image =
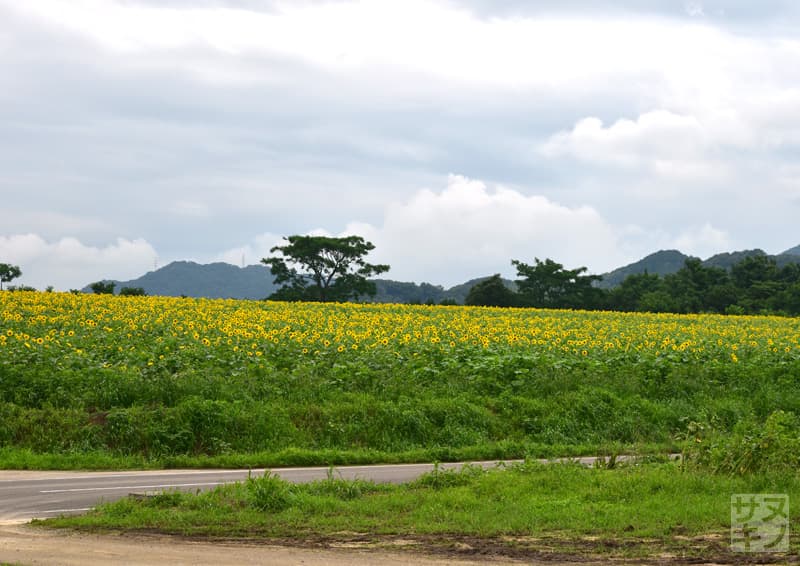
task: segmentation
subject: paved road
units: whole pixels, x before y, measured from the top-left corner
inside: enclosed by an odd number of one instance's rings
[[[56,472],[0,471],[0,522],[17,522],[83,512],[102,501],[111,501],[136,493],[178,489],[184,491],[207,490],[221,484],[245,480],[249,474],[259,476],[265,474],[266,469],[240,470],[184,470],[105,472]],[[335,468],[335,477],[369,479],[379,482],[399,483],[409,481],[434,468],[432,464],[408,464],[404,465],[345,466]],[[311,467],[306,468],[283,468],[271,470],[288,481],[301,483],[328,478],[329,467]],[[443,464],[443,468],[459,467],[461,464]],[[485,466],[493,466],[497,462],[479,462]]]
[[[14,523],[25,522],[35,518],[47,518],[65,514],[74,514],[84,512],[102,501],[110,501],[122,498],[130,494],[178,489],[186,491],[207,490],[221,484],[245,480],[249,474],[264,475],[265,469],[247,470],[184,470],[105,472],[68,472],[0,471],[0,523]],[[347,466],[335,467],[335,476],[347,479],[361,478],[378,482],[397,483],[407,482],[433,469],[433,464],[401,464],[395,465]],[[330,472],[328,467],[309,467],[305,468],[283,468],[270,470],[288,481],[302,483],[326,478]],[[487,468],[497,465],[497,460],[473,463]],[[444,469],[459,468],[463,463],[441,464]],[[592,465],[597,458],[579,458],[584,465]]]

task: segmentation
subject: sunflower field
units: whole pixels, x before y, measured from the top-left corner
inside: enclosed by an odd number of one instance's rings
[[[800,318],[654,314],[400,305],[292,303],[3,291],[0,295],[0,447],[56,454],[105,453],[153,458],[280,453],[287,450],[335,454],[374,453],[378,459],[398,455],[502,457],[598,450],[610,446],[657,446],[670,449],[692,423],[728,431],[741,421],[762,421],[777,410],[800,414]]]

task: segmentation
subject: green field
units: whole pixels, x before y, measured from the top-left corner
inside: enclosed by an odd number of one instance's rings
[[[149,297],[133,298],[19,292],[0,294],[0,465],[7,467],[69,467],[252,466],[500,458],[681,450],[688,438],[720,439],[764,430],[768,417],[782,410],[782,428],[796,432],[800,404],[800,320],[789,318],[660,315],[425,306],[279,303],[197,300]]]

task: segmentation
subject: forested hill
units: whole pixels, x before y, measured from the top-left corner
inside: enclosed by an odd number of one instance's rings
[[[646,273],[662,276],[677,273],[684,265],[686,260],[692,257],[675,250],[660,250],[636,262],[602,275],[603,279],[597,285],[602,288],[609,289],[620,285],[624,279],[630,275]],[[703,267],[717,267],[729,270],[735,265],[748,257],[763,256],[774,259],[778,267],[782,267],[790,263],[800,263],[800,245],[776,255],[770,255],[759,249],[720,253],[702,261]]]
[[[602,280],[598,282],[598,286],[602,288],[610,288],[618,286],[627,276],[646,272],[657,275],[665,275],[677,272],[684,264],[686,259],[690,257],[676,250],[662,250],[647,256],[639,261],[617,269],[602,275]]]
[[[114,281],[117,292],[124,287],[142,288],[148,295],[179,296],[217,298],[263,299],[276,290],[269,268],[263,265],[252,265],[241,268],[227,263],[200,264],[189,261],[176,261],[136,279],[127,281]],[[377,294],[372,300],[379,302],[412,303],[440,303],[448,300],[462,305],[471,288],[489,277],[479,277],[449,288],[429,283],[404,282],[387,279],[375,279]],[[662,250],[647,256],[639,261],[604,274],[598,286],[607,289],[618,286],[629,275],[645,273],[662,276],[677,273],[690,257],[676,250]],[[703,261],[704,267],[717,267],[728,269],[743,259],[753,256],[766,256],[775,260],[779,267],[792,263],[800,263],[800,245],[775,256],[770,256],[758,249],[718,254]],[[515,283],[503,279],[504,284],[512,290],[516,290]],[[82,291],[92,292],[88,285]]]
[[[133,280],[125,281],[114,281],[117,291],[125,287],[141,287],[148,295],[251,299],[263,299],[278,288],[273,284],[269,268],[263,265],[253,265],[242,268],[226,263],[199,264],[191,261],[176,261]],[[88,285],[82,291],[92,292]]]
[[[200,297],[213,298],[263,299],[276,290],[269,268],[263,265],[253,265],[242,268],[225,263],[200,264],[189,261],[176,261],[133,280],[123,281],[114,280],[116,292],[125,287],[141,288],[149,295]],[[471,280],[448,289],[428,283],[403,282],[384,279],[375,279],[377,294],[372,300],[377,302],[410,303],[438,303],[449,300],[462,304],[471,287],[486,277]],[[88,284],[82,291],[92,292]],[[508,280],[507,285],[514,287]]]
[[[372,301],[386,303],[416,303],[421,304],[432,303],[439,304],[443,302],[454,302],[462,305],[473,286],[489,278],[490,277],[480,277],[452,287],[448,289],[441,286],[428,283],[420,284],[381,279],[374,280],[377,292]],[[517,287],[511,280],[504,280],[505,285],[513,290]]]
[[[779,255],[788,256],[800,256],[800,245],[799,245],[783,252]]]

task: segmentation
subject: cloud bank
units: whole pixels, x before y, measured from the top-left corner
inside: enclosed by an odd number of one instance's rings
[[[598,271],[663,247],[686,246],[689,254],[725,246],[779,251],[799,244],[800,188],[797,158],[800,153],[800,4],[786,0],[710,0],[683,2],[664,0],[411,0],[407,2],[338,0],[73,0],[0,0],[0,238],[34,234],[51,247],[72,237],[85,249],[116,248],[118,239],[147,242],[163,258],[255,262],[283,235],[319,229],[336,235],[349,226],[370,232],[398,273],[445,282],[482,270],[504,272],[509,257],[546,255]],[[418,248],[441,250],[455,260],[445,269]],[[51,269],[37,286],[54,283],[59,276]],[[452,171],[465,176],[462,181],[441,181]],[[509,227],[501,240],[498,222]]]
[[[25,284],[42,290],[48,286],[54,286],[57,290],[80,289],[85,285],[98,280],[109,278],[125,280],[135,278],[152,269],[158,256],[150,244],[142,239],[130,240],[118,238],[115,243],[100,247],[87,246],[74,238],[63,238],[53,242],[48,242],[38,235],[32,234],[5,237],[0,235],[0,255],[5,263],[20,265],[23,275],[11,284]]]
[[[336,234],[317,228],[306,233],[333,235],[359,235],[375,244],[376,248],[370,256],[371,261],[390,264],[393,269],[385,276],[391,279],[449,285],[458,284],[472,278],[499,273],[512,278],[515,274],[509,262],[514,258],[530,264],[536,258],[551,258],[571,268],[584,266],[594,273],[603,273],[639,259],[645,254],[664,248],[678,248],[686,253],[706,257],[729,249],[731,242],[726,233],[708,223],[675,233],[655,232],[636,225],[615,226],[589,206],[567,207],[539,195],[529,195],[501,185],[495,186],[460,175],[449,175],[444,189],[421,189],[407,201],[393,203],[387,207],[379,224],[352,222]],[[282,242],[277,234],[264,233],[249,243],[223,252],[218,258],[237,265],[243,258],[259,258],[269,256],[271,247]]]

